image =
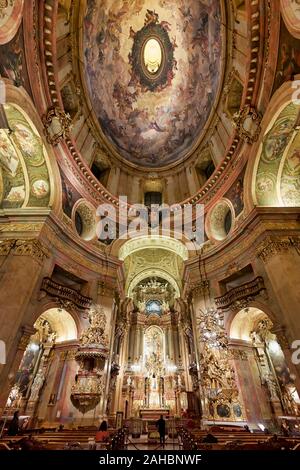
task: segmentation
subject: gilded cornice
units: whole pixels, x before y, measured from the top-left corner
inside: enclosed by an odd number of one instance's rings
[[[24,215],[21,214],[7,215],[7,220],[2,224],[0,232],[0,256],[6,256],[11,253],[15,255],[26,256],[31,256],[42,261],[47,257],[51,256],[55,259],[63,261],[65,269],[77,275],[79,270],[84,270],[88,277],[99,277],[104,279],[114,288],[117,281],[122,263],[117,259],[111,256],[106,255],[99,248],[100,242],[96,245],[83,241],[80,237],[75,235],[71,228],[66,226],[64,222],[53,214],[36,214],[31,218],[36,221],[28,222],[28,218],[23,223]]]
[[[5,256],[9,255],[10,253],[16,256],[28,256],[36,260],[41,263],[45,261],[45,259],[50,257],[50,253],[46,246],[40,241],[35,239],[21,240],[23,239],[8,239],[0,241],[0,255]]]
[[[295,238],[298,239],[298,233],[300,233],[300,225],[297,219],[298,210],[293,208],[287,209],[282,209],[282,214],[280,209],[273,209],[255,208],[243,222],[236,233],[228,240],[222,243],[213,245],[210,250],[202,254],[202,261],[205,265],[206,272],[209,276],[222,275],[227,276],[240,269],[243,264],[247,264],[256,258],[260,245],[266,237],[277,237],[280,239],[287,239],[289,234],[291,239]],[[198,256],[186,262],[187,279],[192,283],[195,276],[199,277],[199,258]],[[233,266],[233,270],[229,271],[230,266]],[[275,245],[271,245],[272,249]]]
[[[262,243],[258,246],[257,251],[257,257],[265,263],[267,263],[270,259],[279,254],[285,253],[293,249],[296,249],[300,255],[300,236],[291,236],[287,237],[286,235],[272,235],[265,238]]]
[[[20,340],[18,345],[18,349],[22,351],[25,351],[29,343],[31,337],[36,331],[33,327],[28,325],[24,325],[21,329],[21,335]]]

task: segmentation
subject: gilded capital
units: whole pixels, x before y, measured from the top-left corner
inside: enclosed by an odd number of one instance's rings
[[[257,257],[265,263],[269,261],[272,257],[282,253],[288,251],[293,248],[299,250],[300,246],[300,238],[296,237],[283,238],[276,236],[269,236],[260,244],[257,250]]]
[[[43,244],[38,240],[16,240],[14,244],[13,254],[17,256],[29,256],[41,262],[42,262],[49,257],[49,252]]]
[[[10,252],[15,242],[15,240],[1,240],[0,243],[0,256],[7,256]]]

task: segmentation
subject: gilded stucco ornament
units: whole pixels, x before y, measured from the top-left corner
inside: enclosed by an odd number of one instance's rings
[[[273,257],[280,254],[287,252],[293,249],[299,254],[300,246],[300,237],[288,237],[272,236],[268,236],[259,246],[257,249],[257,257],[265,263],[269,261]]]
[[[213,307],[201,311],[197,319],[198,323],[198,334],[200,342],[200,367],[201,387],[203,395],[203,414],[205,418],[212,419],[243,420],[243,410],[239,398],[239,394],[237,386],[235,372],[231,362],[233,357],[228,344],[228,337],[224,327],[224,323],[222,315]]]
[[[170,28],[168,22],[159,22],[159,16],[155,11],[147,10],[144,26],[140,31],[136,32],[131,28],[130,35],[133,40],[133,46],[132,51],[129,57],[130,63],[132,68],[133,78],[139,80],[143,90],[153,91],[159,88],[160,91],[170,84],[174,77],[174,73],[176,68],[176,61],[174,57],[175,45],[171,41],[169,35]]]
[[[70,115],[66,113],[57,107],[53,106],[48,110],[47,114],[43,116],[43,121],[45,132],[46,137],[48,142],[52,145],[57,145],[62,139],[66,138],[70,131],[72,121]]]
[[[0,256],[6,256],[12,251],[14,255],[19,256],[29,256],[40,262],[44,261],[45,259],[49,257],[49,252],[47,248],[43,245],[41,241],[34,239],[23,240],[15,239],[8,239],[0,241]]]
[[[80,338],[80,345],[76,353],[75,358],[80,367],[75,377],[75,382],[72,387],[71,394],[71,401],[76,408],[83,413],[85,413],[95,408],[99,402],[104,390],[105,383],[104,372],[105,363],[109,353],[108,346],[108,338],[105,331],[106,327],[106,316],[103,308],[99,305],[92,305],[89,310],[89,326],[82,334]]]
[[[257,111],[251,106],[248,105],[243,108],[236,114],[235,114],[233,118],[239,137],[245,140],[248,144],[252,144],[257,141],[261,131],[261,127],[260,125],[261,121],[261,117]]]

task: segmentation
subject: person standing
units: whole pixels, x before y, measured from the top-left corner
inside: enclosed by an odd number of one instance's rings
[[[157,422],[158,431],[160,436],[160,444],[164,446],[165,444],[166,425],[166,423],[163,417],[163,415],[162,414],[160,418]]]
[[[8,435],[10,436],[14,436],[18,435],[19,429],[19,411],[15,411],[13,418],[9,425],[8,430]]]

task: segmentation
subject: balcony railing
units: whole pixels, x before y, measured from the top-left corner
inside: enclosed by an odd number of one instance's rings
[[[266,290],[263,278],[260,276],[253,280],[232,289],[222,296],[216,298],[215,300],[217,308],[225,309],[229,308],[231,305],[237,301],[240,301],[244,299],[251,298],[255,297],[261,293],[259,292]]]
[[[90,307],[92,302],[91,298],[84,296],[75,290],[69,287],[59,284],[51,279],[47,277],[42,280],[41,291],[46,292],[49,296],[54,297],[71,302],[81,309],[86,309]]]

